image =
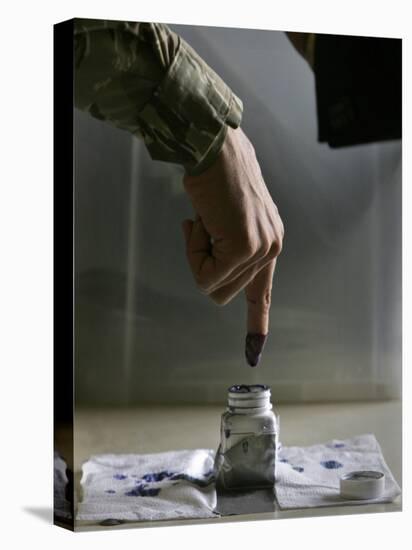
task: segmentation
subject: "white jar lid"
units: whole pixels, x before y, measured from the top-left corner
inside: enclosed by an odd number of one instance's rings
[[[257,384],[251,385],[246,385],[233,385],[228,390],[228,403],[230,407],[241,408],[266,408],[271,406],[270,397],[271,399],[271,392],[269,386]]]
[[[367,470],[363,471],[355,471],[347,473],[340,478],[340,495],[342,498],[358,500],[366,500],[379,498],[383,493],[385,486],[385,474],[379,471]]]

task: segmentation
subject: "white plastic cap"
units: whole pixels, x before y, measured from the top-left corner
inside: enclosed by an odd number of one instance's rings
[[[358,500],[366,500],[379,498],[383,493],[385,486],[385,474],[379,471],[366,470],[364,471],[355,471],[347,473],[340,478],[340,495],[342,498]]]
[[[255,384],[253,385],[233,385],[228,390],[228,403],[229,407],[238,408],[267,408],[271,407],[271,392],[269,386],[265,385]]]

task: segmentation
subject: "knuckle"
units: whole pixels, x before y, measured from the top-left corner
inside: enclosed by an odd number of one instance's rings
[[[270,257],[273,245],[271,240],[270,239],[266,239],[262,244],[261,249],[263,253],[263,257]]]
[[[280,254],[282,250],[282,242],[280,239],[276,239],[272,244],[269,251],[268,258],[273,259],[280,255]]]
[[[261,241],[260,247],[259,254],[261,258],[267,258],[271,259],[275,257],[274,254],[276,254],[276,246],[275,248],[276,241],[272,238],[266,238]]]
[[[283,224],[280,228],[278,227],[274,229],[272,236],[269,243],[266,256],[271,259],[274,259],[281,253],[283,244]]]
[[[243,247],[243,255],[248,259],[252,257],[256,254],[257,248],[256,243],[251,239],[249,239],[244,242]]]
[[[248,306],[253,309],[256,310],[265,315],[268,314],[271,306],[271,293],[270,289],[266,289],[261,296],[253,299],[248,299]]]
[[[245,261],[249,259],[255,255],[256,251],[256,244],[249,234],[244,234],[240,240],[239,245],[235,248],[234,253],[234,259],[241,262]]]
[[[197,287],[199,291],[203,293],[207,293],[208,291],[209,285],[207,284],[206,283],[201,275],[195,273],[194,275],[194,279]]]
[[[227,303],[231,300],[223,295],[216,293],[218,294],[211,294],[210,297],[215,304],[219,306],[223,306],[227,304]]]
[[[200,285],[198,283],[197,287],[199,292],[202,294],[207,296],[210,295],[210,287],[204,284]]]
[[[271,304],[271,293],[269,289],[267,289],[263,294],[262,298],[260,301],[260,305],[261,311],[265,314],[269,312]]]

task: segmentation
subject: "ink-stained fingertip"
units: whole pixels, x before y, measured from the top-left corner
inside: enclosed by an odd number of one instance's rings
[[[248,333],[246,337],[245,348],[245,354],[248,364],[252,367],[257,366],[261,358],[263,350],[267,337],[267,335],[255,333]]]

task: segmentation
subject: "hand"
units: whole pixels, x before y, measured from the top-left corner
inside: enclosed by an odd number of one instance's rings
[[[218,304],[225,305],[244,288],[246,296],[248,309],[247,326],[246,355],[250,365],[257,366],[268,332],[272,282],[277,256],[281,253],[284,230],[281,218],[264,182],[253,146],[240,128],[235,130],[229,127],[224,144],[214,164],[200,175],[194,176],[185,175],[183,182],[197,215],[195,220],[184,220],[183,226],[186,242],[187,257],[194,277],[200,290],[211,297]]]

